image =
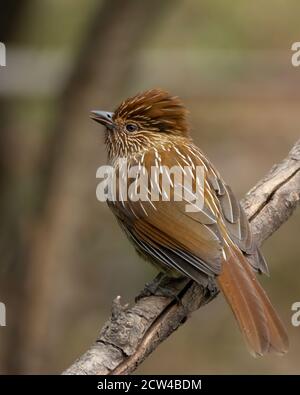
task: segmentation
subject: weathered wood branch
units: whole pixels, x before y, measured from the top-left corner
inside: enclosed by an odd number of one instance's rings
[[[68,375],[91,374],[103,375],[114,374],[129,374],[135,370],[150,353],[182,324],[186,321],[190,314],[214,298],[217,293],[214,287],[205,288],[187,280],[183,285],[169,280],[166,285],[173,291],[177,292],[177,299],[159,296],[160,295],[142,297],[131,307],[120,305],[120,296],[114,300],[111,316],[102,329],[94,345],[85,353],[68,369],[63,373]],[[288,157],[279,164],[274,166],[271,170],[255,187],[250,190],[242,201],[243,206],[250,221],[253,232],[260,245],[277,230],[290,216],[300,200],[300,139],[289,153]],[[154,279],[152,284],[158,279]]]

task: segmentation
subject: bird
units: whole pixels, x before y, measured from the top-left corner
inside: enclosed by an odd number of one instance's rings
[[[148,194],[146,199],[133,199],[120,193],[108,203],[119,224],[139,254],[161,271],[172,277],[184,276],[200,284],[211,281],[215,282],[231,308],[250,353],[255,357],[262,356],[269,353],[284,354],[288,349],[288,338],[286,330],[255,274],[268,274],[268,266],[252,234],[246,214],[227,183],[222,178],[217,169],[193,141],[188,120],[188,112],[180,98],[160,88],[154,88],[125,99],[114,112],[104,111],[92,111],[90,116],[95,121],[104,126],[104,137],[108,162],[114,170],[117,178],[122,176],[119,162],[121,158],[126,160],[127,170],[136,166],[145,170],[178,167],[184,171],[189,168],[192,179],[192,186],[202,185],[203,202],[201,209],[186,211],[187,199],[175,199],[174,176],[170,183],[169,199],[163,199],[164,193],[161,177],[156,178],[156,187],[159,192],[159,199],[151,200],[150,188],[154,180],[146,182]],[[199,182],[195,170],[198,166],[203,169],[203,183]],[[135,180],[127,180],[127,192]]]

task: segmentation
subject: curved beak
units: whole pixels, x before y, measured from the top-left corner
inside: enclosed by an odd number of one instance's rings
[[[113,115],[115,115],[111,112],[103,111],[91,111],[91,116],[90,114],[91,119],[103,125],[107,128],[112,130],[114,126],[113,119]]]

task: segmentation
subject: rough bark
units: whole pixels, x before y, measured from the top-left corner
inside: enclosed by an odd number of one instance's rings
[[[111,316],[102,329],[96,341],[87,352],[82,355],[64,374],[72,375],[89,374],[105,375],[112,374],[131,374],[155,348],[177,329],[189,316],[193,312],[214,298],[217,293],[215,287],[204,288],[191,281],[186,281],[183,285],[170,280],[166,285],[173,291],[177,292],[177,298],[170,298],[157,295],[138,298],[137,302],[132,306],[122,306],[118,297],[114,300]],[[274,166],[268,174],[254,187],[250,190],[241,202],[251,223],[251,227],[258,243],[261,244],[269,237],[290,217],[300,200],[300,139],[292,149],[287,158],[279,164]],[[157,277],[152,283],[157,281]]]

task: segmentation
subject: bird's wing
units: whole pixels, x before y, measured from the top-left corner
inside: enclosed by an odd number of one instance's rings
[[[235,199],[229,187],[225,185],[221,179],[208,163],[197,148],[189,146],[187,147],[173,148],[173,152],[157,151],[148,151],[141,160],[147,169],[154,165],[157,170],[162,163],[170,169],[174,166],[178,166],[186,172],[190,171],[192,184],[188,185],[182,181],[181,187],[187,192],[182,201],[176,201],[174,192],[175,188],[170,187],[170,192],[165,190],[161,177],[152,177],[147,186],[149,191],[151,186],[158,189],[160,197],[159,201],[151,200],[150,192],[146,201],[128,199],[127,201],[117,201],[111,205],[121,224],[138,249],[158,262],[176,270],[196,280],[203,274],[211,275],[220,274],[224,241],[227,235],[241,248],[250,250],[252,241],[247,220]],[[190,205],[189,188],[195,191],[197,176],[197,166],[203,169],[204,182],[199,184],[198,188],[205,198],[200,210],[187,211],[187,205]],[[180,188],[180,181],[176,180],[170,176],[172,184]],[[162,201],[162,196],[166,197],[170,196],[170,201]]]
[[[207,178],[210,185],[213,190],[220,205],[220,212],[226,228],[226,231],[230,238],[234,243],[245,255],[253,269],[262,273],[269,274],[268,266],[256,243],[253,239],[248,219],[242,207],[233,194],[231,189],[221,178],[218,172],[210,162],[209,162],[196,146],[193,150],[196,156],[199,155],[202,159],[208,169],[207,173]]]

